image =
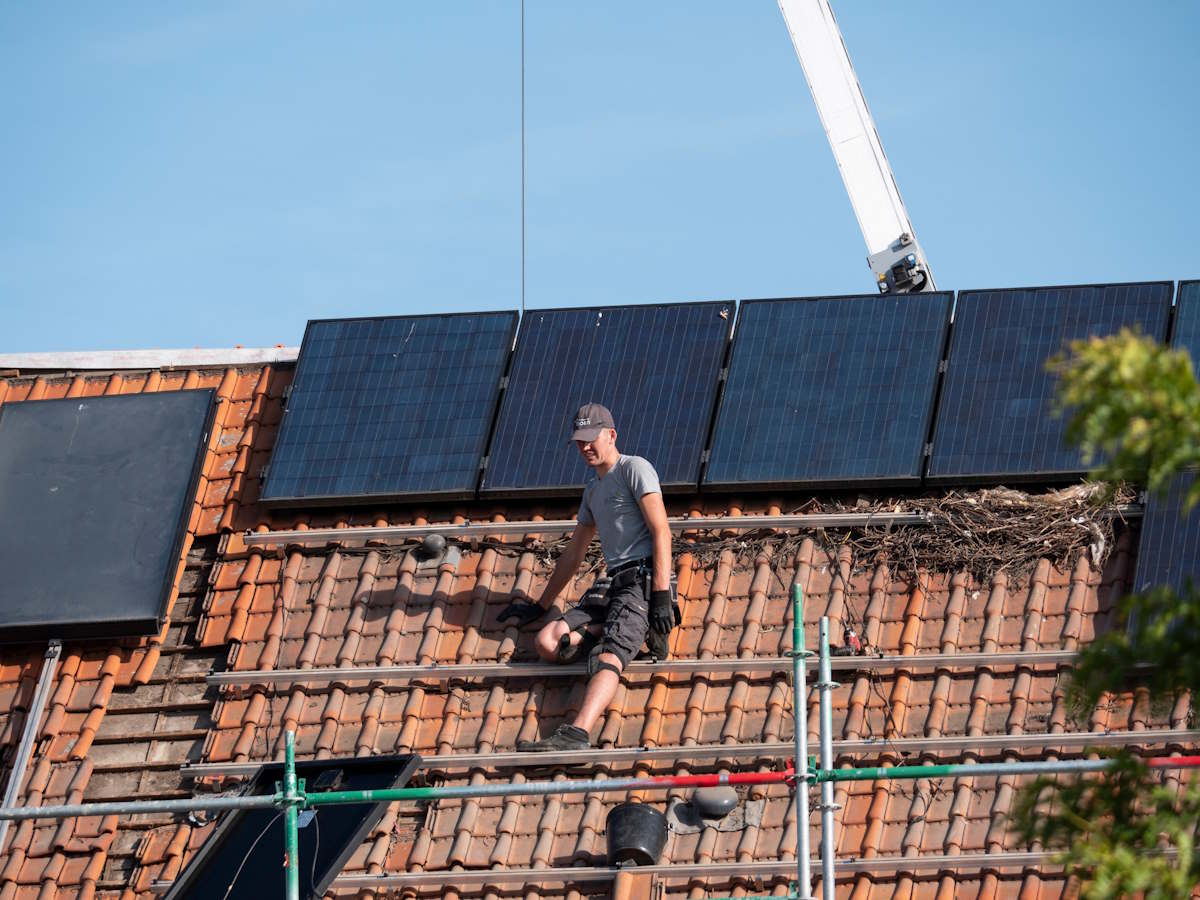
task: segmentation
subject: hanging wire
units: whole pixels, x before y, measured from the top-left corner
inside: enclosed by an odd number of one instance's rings
[[[525,0],[521,0],[521,280],[521,315],[523,320],[525,314],[526,300],[526,130],[525,126],[526,114],[525,83]]]

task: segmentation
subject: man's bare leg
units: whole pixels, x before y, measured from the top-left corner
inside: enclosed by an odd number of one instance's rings
[[[573,724],[589,733],[592,727],[607,708],[613,698],[620,680],[619,672],[601,668],[588,682],[583,701]],[[623,666],[615,654],[605,652],[599,655],[598,661],[602,663],[606,662],[620,670]]]
[[[537,654],[543,660],[547,662],[558,662],[557,652],[559,643],[562,635],[568,633],[569,629],[565,621],[559,619],[545,625],[537,634],[534,641]]]
[[[560,619],[546,625],[539,631],[535,638],[535,649],[541,659],[547,662],[560,662],[559,655],[559,649],[562,636],[566,634],[572,646],[577,646],[583,640],[583,632],[578,630],[570,630],[565,622]],[[597,625],[589,625],[586,629],[594,638],[600,635],[603,626]]]
[[[517,749],[523,752],[570,751],[587,749],[590,745],[590,729],[610,703],[615,693],[620,677],[617,670],[622,668],[620,661],[613,653],[600,653],[597,662],[610,665],[615,669],[601,668],[588,681],[583,702],[573,724],[561,723],[553,734],[536,741],[528,740],[518,742]]]

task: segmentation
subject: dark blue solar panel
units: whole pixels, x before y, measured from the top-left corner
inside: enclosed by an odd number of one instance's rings
[[[373,499],[418,495],[470,496],[474,492],[517,320],[516,312],[311,321],[306,329],[295,378],[264,486],[264,500],[296,503],[329,499]]]
[[[741,306],[728,378],[717,419],[710,462],[705,475],[705,485],[829,484],[847,482],[899,483],[919,481],[952,298],[951,293],[926,293],[901,296],[867,296],[747,301]]]
[[[735,308],[733,302],[702,303],[529,311],[524,317],[482,488],[495,492],[579,490],[590,472],[569,442],[571,417],[583,402],[600,402],[613,412],[621,452],[643,456],[654,465],[664,486],[696,486]]]
[[[1147,496],[1133,590],[1140,592],[1159,585],[1167,585],[1181,591],[1190,577],[1200,586],[1200,506],[1183,515],[1183,499],[1196,473],[1184,473],[1174,478],[1165,497]],[[1200,281],[1180,282],[1172,340],[1172,347],[1189,350],[1194,366],[1200,359]]]
[[[1190,578],[1200,586],[1200,507],[1194,507],[1183,516],[1183,499],[1195,476],[1190,472],[1179,475],[1172,481],[1165,497],[1151,495],[1147,500],[1143,521],[1134,586],[1136,593],[1161,585],[1171,586],[1177,591],[1182,590]]]
[[[1073,340],[1112,334],[1124,327],[1134,327],[1159,340],[1164,340],[1171,298],[1171,282],[1018,289],[959,292],[947,369],[938,408],[928,478],[944,482],[955,480],[1032,479],[1080,474],[1086,470],[1079,451],[1063,442],[1065,419],[1051,414],[1055,377],[1046,370],[1046,361]]]
[[[1193,369],[1200,374],[1200,281],[1186,281],[1180,283],[1175,319],[1173,329],[1172,345],[1177,349],[1187,349],[1193,361]]]

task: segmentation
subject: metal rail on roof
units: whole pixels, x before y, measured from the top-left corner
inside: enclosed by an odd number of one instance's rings
[[[438,871],[429,871],[376,875],[342,875],[333,882],[334,888],[354,890],[452,885],[463,887],[511,884],[563,884],[612,880],[621,869],[616,867],[566,867]],[[888,856],[859,859],[838,860],[838,872],[863,873],[882,873],[955,869],[995,870],[1054,865],[1057,857],[1053,852],[1020,851],[996,853],[968,853],[953,855]],[[762,860],[750,862],[676,863],[665,865],[638,866],[633,871],[674,882],[705,878],[757,880],[795,876],[796,860]]]
[[[1200,742],[1200,730],[1157,729],[1140,731],[1012,734],[834,740],[833,753],[840,755],[866,753],[892,755],[979,752],[992,753],[1047,748],[1072,749],[1165,744],[1195,744]],[[431,771],[461,771],[479,768],[603,766],[647,762],[672,762],[686,760],[750,760],[791,758],[795,746],[789,742],[702,744],[678,746],[593,749],[556,753],[553,764],[546,762],[544,754],[512,752],[431,755],[422,758],[420,769]],[[179,768],[184,777],[249,776],[257,771],[262,762],[187,763]]]
[[[417,525],[289,530],[243,533],[243,541],[248,546],[281,545],[311,546],[333,542],[347,544],[416,539],[435,533],[451,538],[460,538],[538,534],[562,534],[573,531],[577,526],[577,520],[444,523]],[[916,526],[934,525],[937,520],[928,513],[873,512],[869,513],[827,513],[772,515],[672,517],[668,520],[672,531],[724,529],[799,529]]]
[[[498,536],[522,536],[530,534],[562,534],[573,531],[577,525],[577,520],[444,523],[417,525],[286,530],[242,533],[245,546],[276,546],[283,545],[310,546],[334,543],[349,545],[417,539],[435,533],[450,538],[464,538]],[[902,526],[937,526],[938,516],[925,512],[869,512],[865,513],[820,513],[773,515],[669,517],[669,524],[673,532],[721,529],[749,530],[758,529],[795,530],[827,528],[889,527]],[[1120,504],[1106,514],[1122,519],[1141,517],[1143,511],[1142,504]]]
[[[540,678],[586,675],[586,666],[582,664],[514,663],[471,663],[473,664],[368,666],[333,668],[261,670],[214,673],[206,676],[206,684],[219,686],[274,684],[278,687],[299,684],[359,683],[396,682],[416,680],[451,680],[463,678]],[[832,668],[839,671],[867,670],[871,671],[997,667],[1012,666],[1027,667],[1071,665],[1076,657],[1075,651],[1050,650],[875,656],[833,657],[830,661]],[[631,662],[625,670],[625,675],[686,674],[738,674],[788,671],[793,666],[791,657],[726,658],[711,659],[676,659],[659,662]],[[816,659],[808,659],[807,668],[816,668]]]

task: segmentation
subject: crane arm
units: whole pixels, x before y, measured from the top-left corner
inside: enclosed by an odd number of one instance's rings
[[[911,292],[935,289],[932,273],[916,237],[828,0],[777,0],[780,7],[868,249],[868,261],[881,292]]]

